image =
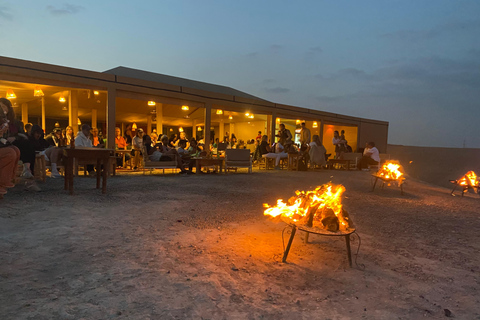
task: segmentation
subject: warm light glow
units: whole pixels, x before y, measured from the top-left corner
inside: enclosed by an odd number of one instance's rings
[[[154,101],[148,101],[148,106],[155,106],[156,104],[156,102]]]
[[[198,131],[202,131],[202,127],[198,127],[197,130]]]
[[[183,127],[179,127],[179,132],[184,132],[184,131]]]
[[[6,93],[6,98],[9,99],[16,99],[16,96],[12,89],[8,89]]]
[[[405,178],[404,179],[403,174],[400,170],[401,167],[400,164],[393,162],[386,162],[382,167],[376,174],[378,176],[387,179],[393,180],[397,180],[401,183]]]
[[[276,122],[279,123],[281,122],[281,119],[280,118],[276,118]]]
[[[301,120],[298,120],[297,118],[296,123],[297,125],[301,124]]]
[[[216,114],[218,115],[222,115],[223,114],[223,110],[219,109],[217,109]]]
[[[68,111],[68,109],[67,105],[63,105],[62,110],[64,111]]]
[[[346,188],[342,185],[334,185],[329,183],[318,187],[312,191],[295,191],[296,195],[292,197],[285,203],[282,199],[278,199],[276,206],[271,207],[267,204],[264,204],[265,208],[264,215],[275,217],[279,217],[285,222],[294,224],[311,226],[331,231],[344,231],[352,226],[348,214],[343,208],[341,201],[342,195]]]
[[[64,96],[63,95],[59,97],[59,102],[63,103],[67,101],[66,100]]]
[[[251,115],[247,117],[250,119],[253,119],[254,118],[254,114],[249,114]]]
[[[469,171],[460,179],[458,180],[458,184],[462,186],[471,186],[469,187],[479,186],[479,182],[477,178],[477,175],[473,172],[475,171]]]
[[[77,124],[79,125],[83,124],[82,123],[80,119],[81,118],[77,118]]]
[[[249,117],[250,115],[249,111],[248,113],[247,111],[245,114],[246,117]]]
[[[137,128],[137,127],[136,123],[133,123],[132,126],[132,130],[136,130]]]
[[[94,95],[99,95],[99,91],[95,90],[93,91]]]
[[[189,106],[185,105],[183,105],[181,109],[184,111],[188,111],[189,110]]]
[[[36,97],[40,97],[44,96],[44,94],[42,90],[41,90],[39,86],[36,86],[34,90],[34,96]]]
[[[57,122],[54,124],[55,128],[59,128],[60,126],[59,122]]]
[[[229,118],[231,121],[233,118],[233,116],[230,115]]]
[[[316,128],[318,127],[318,124],[315,120],[313,123],[313,126],[311,127]]]

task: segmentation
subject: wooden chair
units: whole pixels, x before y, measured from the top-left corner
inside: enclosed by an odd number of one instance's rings
[[[248,172],[251,173],[252,171],[252,162],[249,149],[228,149],[224,151],[226,152],[225,163],[226,172],[228,172],[228,169],[233,168],[236,170],[239,167],[244,167],[248,168]]]

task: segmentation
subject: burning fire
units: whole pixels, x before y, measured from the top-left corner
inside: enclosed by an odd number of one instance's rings
[[[400,164],[392,162],[386,162],[382,167],[377,173],[376,175],[382,178],[392,180],[398,180],[400,184],[405,178],[404,179],[403,174],[399,169],[401,168]]]
[[[286,203],[281,199],[277,199],[277,206],[271,207],[267,204],[264,204],[265,208],[264,215],[275,217],[279,217],[287,223],[296,224],[302,224],[311,227],[315,227],[334,232],[343,231],[351,227],[351,223],[348,213],[343,208],[341,202],[341,197],[346,188],[342,185],[334,185],[330,183],[318,187],[312,191],[295,191],[296,196],[291,197]]]
[[[470,187],[478,186],[479,184],[479,182],[475,173],[473,172],[475,171],[469,171],[460,179],[458,180],[458,184],[462,186],[472,186]]]

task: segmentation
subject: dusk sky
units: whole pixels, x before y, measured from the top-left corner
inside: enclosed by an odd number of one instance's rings
[[[4,56],[101,72],[119,66],[128,67],[232,87],[269,101],[390,122],[388,143],[421,146],[470,147],[480,148],[480,1],[417,0],[413,1],[340,1],[224,0],[120,1],[116,0],[84,1],[0,0],[0,55]]]

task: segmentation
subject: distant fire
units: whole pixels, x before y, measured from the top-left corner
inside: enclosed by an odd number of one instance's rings
[[[468,171],[463,177],[458,180],[458,184],[461,186],[468,186],[472,187],[479,186],[479,182],[477,178],[477,175],[473,172],[475,171]]]
[[[276,206],[271,207],[267,204],[263,204],[266,208],[264,215],[275,217],[279,217],[286,222],[291,224],[302,225],[323,229],[334,232],[343,231],[353,226],[348,214],[343,208],[341,201],[341,197],[346,188],[342,185],[334,185],[330,183],[318,187],[314,190],[310,191],[295,191],[296,195],[292,197],[285,203],[282,199],[278,199]]]
[[[382,167],[377,173],[376,175],[380,178],[382,178],[386,180],[396,180],[401,184],[405,178],[400,170],[401,167],[400,164],[393,162],[386,162]]]

